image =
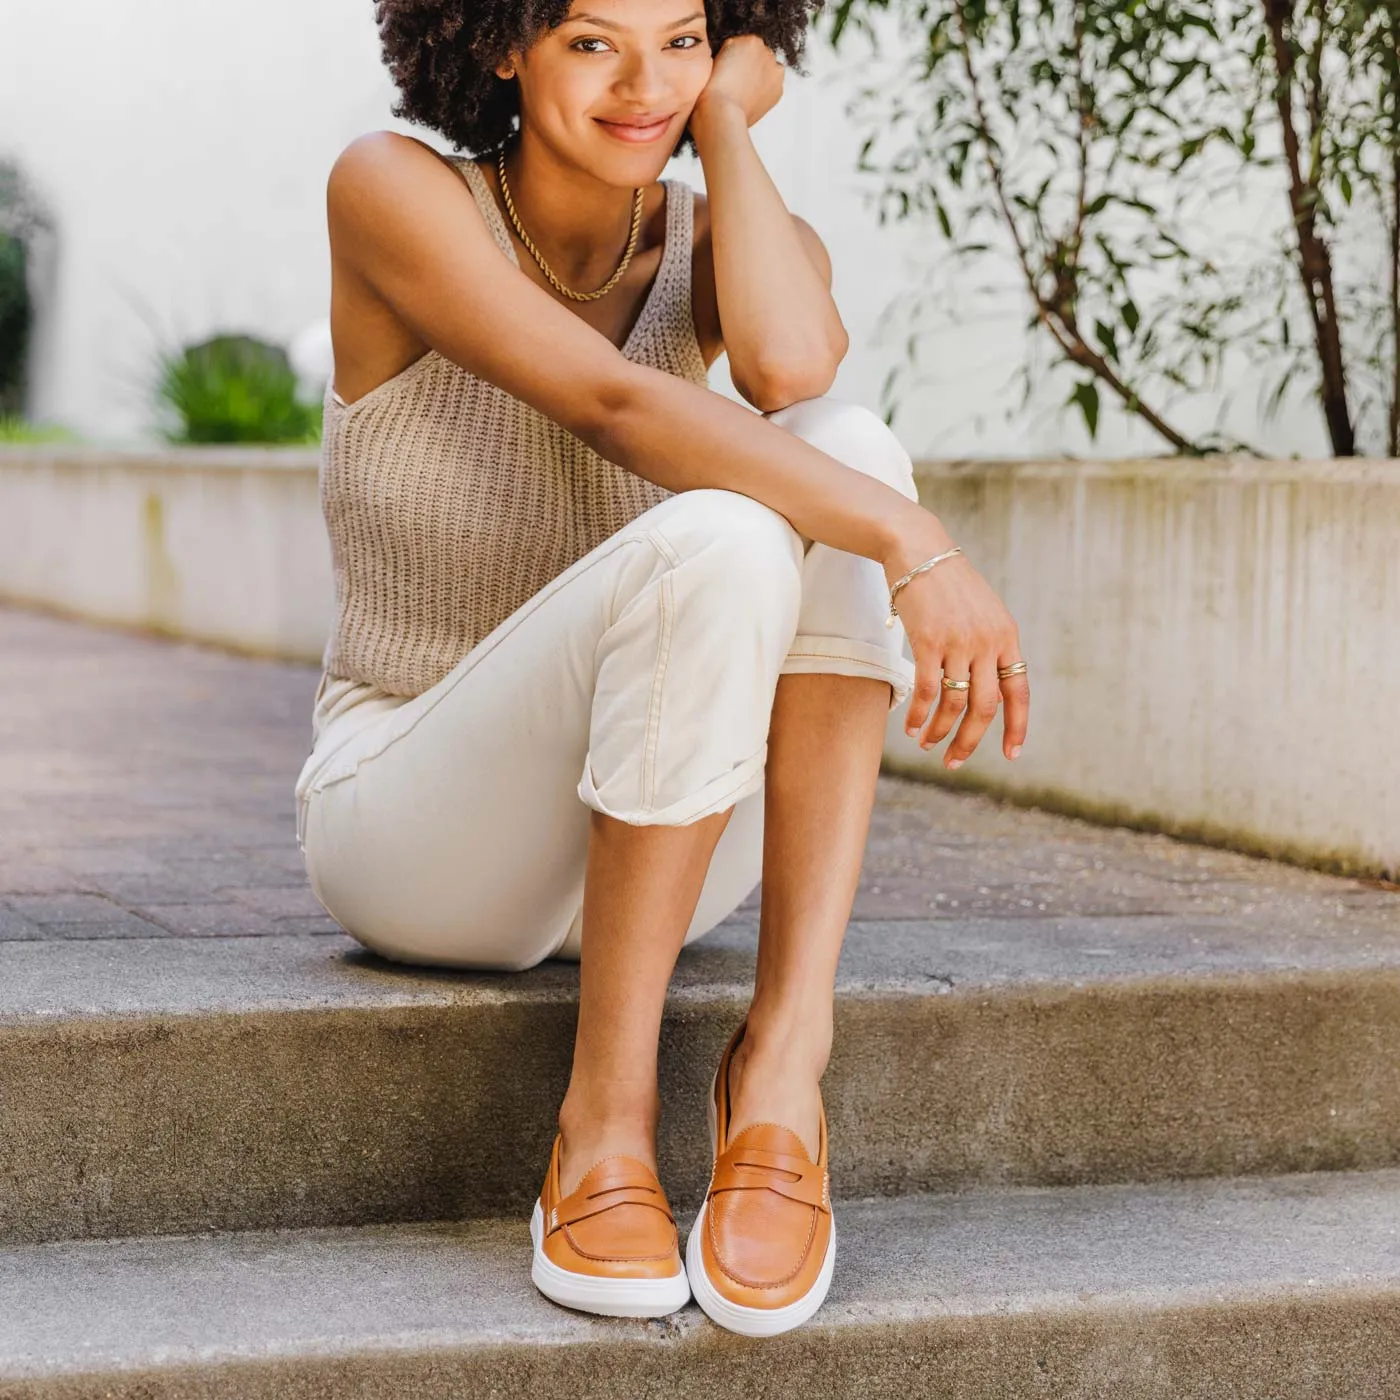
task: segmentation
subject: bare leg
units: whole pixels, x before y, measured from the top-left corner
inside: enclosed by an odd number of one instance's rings
[[[733,807],[683,826],[635,826],[596,811],[592,812],[582,915],[579,1014],[570,1084],[559,1113],[561,1191],[567,1195],[597,1160],[614,1153],[634,1156],[656,1170],[655,1137],[659,1108],[657,1072],[659,1034],[667,986],[701,892],[714,850]]]
[[[732,1065],[732,1133],[753,1122],[775,1121],[794,1128],[816,1158],[818,1085],[830,1054],[835,970],[857,884],[873,802],[891,692],[885,680],[826,674],[792,674],[779,677],[770,725],[766,766],[762,900],[755,992],[746,1034]],[[654,1168],[658,1113],[657,1052],[666,988],[730,808],[687,826],[634,826],[594,812],[585,879],[578,1026],[570,1085],[560,1110],[562,1190],[567,1194],[597,1160],[614,1152],[635,1156]]]
[[[870,822],[890,701],[890,685],[884,680],[828,674],[789,674],[779,678],[771,720],[765,775],[764,841],[759,944],[754,996],[745,1033],[731,1065],[731,1138],[750,1123],[775,1122],[793,1129],[817,1159],[819,1084],[831,1047],[836,966],[857,886]]]

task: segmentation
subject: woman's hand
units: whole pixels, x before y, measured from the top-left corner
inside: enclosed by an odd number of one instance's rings
[[[700,128],[707,124],[716,110],[727,107],[741,111],[747,126],[751,126],[775,105],[782,95],[785,68],[773,50],[755,33],[728,37],[716,53],[710,77],[694,104],[689,121],[692,134],[698,137]]]
[[[894,605],[909,637],[917,672],[906,718],[906,734],[917,736],[932,712],[932,721],[919,746],[925,749],[945,738],[961,715],[961,723],[944,756],[944,767],[955,770],[975,750],[1004,698],[1003,751],[1008,760],[1018,756],[1027,731],[1030,695],[1026,673],[1000,679],[997,669],[1022,660],[1017,626],[1003,602],[963,554],[954,556],[917,576],[897,592]],[[952,542],[933,516],[929,527],[902,539],[883,566],[890,585],[924,560],[951,547]],[[946,688],[942,677],[970,681],[970,689]]]

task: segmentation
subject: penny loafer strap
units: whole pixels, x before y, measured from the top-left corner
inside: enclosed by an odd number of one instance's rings
[[[624,1204],[648,1206],[659,1210],[674,1224],[674,1215],[659,1184],[653,1185],[633,1174],[606,1178],[599,1182],[591,1182],[586,1191],[582,1187],[558,1203],[551,1211],[548,1226],[550,1232]]]
[[[813,1208],[830,1213],[828,1173],[819,1166],[797,1155],[739,1147],[724,1155],[716,1165],[711,1191],[766,1189]]]

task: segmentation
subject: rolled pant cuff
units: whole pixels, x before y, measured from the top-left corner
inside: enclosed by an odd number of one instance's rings
[[[600,795],[593,781],[591,755],[585,758],[582,775],[577,789],[579,797],[592,809],[632,825],[686,825],[725,809],[760,788],[763,784],[767,750],[766,740],[761,749],[728,771],[702,785],[699,789],[660,808],[637,808],[613,809]]]
[[[795,638],[779,674],[836,674],[869,677],[888,681],[892,687],[891,710],[906,699],[912,691],[915,677],[915,664],[901,654],[892,653],[888,647],[851,638],[799,634]]]

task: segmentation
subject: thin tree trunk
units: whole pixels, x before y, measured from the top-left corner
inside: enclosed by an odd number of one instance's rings
[[[1391,174],[1391,190],[1392,202],[1390,226],[1391,283],[1390,287],[1392,332],[1391,346],[1392,360],[1392,378],[1388,419],[1387,454],[1391,457],[1400,456],[1400,148],[1396,148],[1392,161]],[[1394,99],[1400,103],[1400,91]]]
[[[1322,404],[1335,456],[1355,455],[1355,436],[1348,403],[1345,370],[1330,253],[1316,226],[1317,170],[1304,175],[1293,107],[1295,68],[1289,37],[1294,0],[1262,0],[1277,69],[1276,100],[1290,178],[1290,204],[1298,240],[1299,269],[1314,328],[1314,337],[1322,375]],[[1313,111],[1320,111],[1320,91],[1305,94]]]

